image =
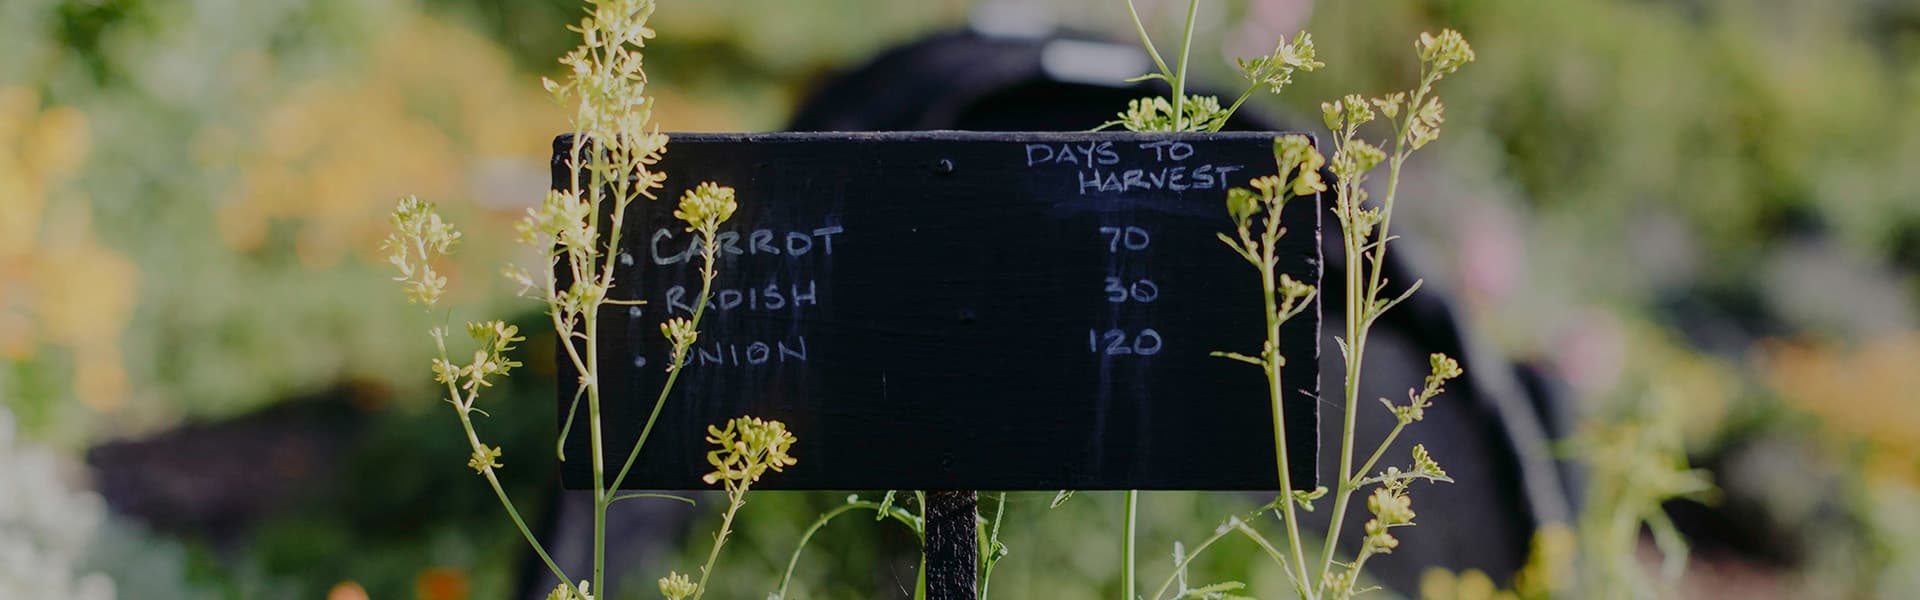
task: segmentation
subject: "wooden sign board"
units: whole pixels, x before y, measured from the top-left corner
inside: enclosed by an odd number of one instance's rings
[[[665,378],[669,349],[658,328],[662,318],[691,315],[698,292],[698,244],[670,214],[683,191],[704,180],[736,188],[740,209],[722,231],[715,293],[688,364],[627,482],[634,489],[705,489],[705,427],[745,414],[784,421],[797,436],[798,465],[762,481],[755,489],[1084,489],[1277,490],[1267,382],[1259,368],[1208,355],[1217,349],[1256,355],[1264,338],[1258,273],[1215,238],[1230,229],[1224,190],[1275,172],[1271,133],[1166,134],[913,132],[877,133],[674,134],[660,169],[670,176],[657,201],[639,200],[627,216],[613,297],[647,304],[601,308],[599,351],[608,462],[616,465],[633,445]],[[1284,326],[1286,424],[1294,488],[1310,489],[1315,481],[1320,313],[1317,306]],[[1301,199],[1287,208],[1284,270],[1299,281],[1321,281],[1318,199]],[[562,476],[569,488],[591,485],[585,427],[574,424]],[[565,185],[568,138],[555,140],[554,185]],[[560,418],[574,395],[574,373],[561,373]]]

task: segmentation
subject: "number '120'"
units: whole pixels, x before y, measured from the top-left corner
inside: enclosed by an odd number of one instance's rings
[[[1136,335],[1130,335],[1125,331],[1118,329],[1110,329],[1103,331],[1091,328],[1088,333],[1089,350],[1093,353],[1112,356],[1119,355],[1135,355],[1150,356],[1158,353],[1163,347],[1163,341],[1159,333],[1150,327],[1142,330]]]

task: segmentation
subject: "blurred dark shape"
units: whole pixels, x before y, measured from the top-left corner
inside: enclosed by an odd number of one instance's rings
[[[336,393],[326,393],[276,404],[259,412],[226,421],[191,424],[144,439],[108,443],[91,449],[86,456],[97,488],[115,513],[136,517],[157,530],[200,537],[216,546],[227,546],[239,540],[255,522],[335,481],[341,470],[340,458],[360,437],[367,418]]]
[[[1895,266],[1909,272],[1920,272],[1920,218],[1910,218],[1903,223],[1899,229],[1891,246],[1891,260]]]
[[[1846,487],[1845,475],[1834,472],[1820,462],[1816,452],[1791,435],[1757,428],[1747,431],[1734,431],[1728,443],[1703,457],[1690,457],[1690,463],[1711,473],[1716,491],[1708,500],[1676,499],[1663,502],[1663,508],[1681,534],[1688,539],[1691,553],[1710,562],[1751,564],[1771,571],[1788,572],[1809,562],[1823,534],[1862,526],[1848,515],[1845,500],[1834,491]]]
[[[1372,399],[1402,397],[1428,373],[1427,353],[1442,352],[1459,359],[1467,375],[1452,384],[1423,422],[1409,428],[1384,457],[1385,464],[1399,463],[1415,443],[1425,443],[1458,483],[1415,486],[1416,508],[1424,517],[1389,559],[1369,563],[1369,571],[1401,593],[1416,593],[1420,571],[1432,565],[1457,570],[1476,568],[1503,582],[1525,562],[1534,530],[1545,523],[1569,523],[1573,491],[1549,454],[1547,440],[1565,436],[1573,416],[1555,385],[1537,370],[1525,376],[1468,329],[1437,282],[1429,281],[1424,289],[1382,319],[1373,329],[1362,380],[1357,448],[1371,449],[1393,424]],[[1019,131],[1086,130],[1113,118],[1132,99],[1166,91],[1143,85],[1122,85],[1123,76],[1108,78],[1116,85],[1097,85],[1085,72],[1110,73],[1137,62],[1133,75],[1147,69],[1145,55],[1131,46],[1107,44],[1111,52],[1086,51],[1100,42],[1062,37],[1014,38],[952,32],[900,47],[822,87],[797,113],[790,129],[857,131],[935,129]],[[1335,340],[1344,319],[1342,303],[1330,296],[1324,304],[1328,321],[1322,354],[1322,478],[1338,472],[1343,366]],[[1384,272],[1393,296],[1422,276],[1404,250],[1390,255]],[[1244,106],[1227,125],[1229,130],[1283,130],[1299,124],[1265,118]],[[1338,234],[1323,236],[1328,263],[1325,282],[1340,282],[1345,266]],[[1363,502],[1355,502],[1346,521],[1345,544],[1357,543],[1366,516]],[[1105,58],[1120,65],[1058,60],[1064,44],[1085,59]]]

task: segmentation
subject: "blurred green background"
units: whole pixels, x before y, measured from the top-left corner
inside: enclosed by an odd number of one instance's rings
[[[411,193],[439,202],[469,233],[452,275],[456,319],[528,313],[495,273],[512,254],[510,221],[545,188],[547,142],[566,122],[537,84],[574,40],[563,28],[578,8],[565,0],[9,0],[0,7],[0,441],[0,549],[30,549],[0,565],[0,588],[79,598],[322,597],[352,587],[378,598],[503,598],[524,554],[482,487],[462,473],[463,443],[427,384],[428,318],[401,301],[375,251],[395,196]],[[1401,206],[1419,240],[1404,247],[1507,354],[1544,366],[1565,383],[1586,422],[1654,421],[1672,429],[1678,448],[1714,468],[1720,506],[1739,504],[1741,524],[1787,532],[1777,551],[1703,549],[1672,593],[1688,596],[1902,598],[1920,583],[1920,185],[1920,3],[1913,0],[1470,0],[1402,1],[1206,0],[1195,64],[1223,82],[1231,55],[1256,54],[1299,27],[1313,32],[1329,69],[1304,76],[1266,110],[1304,116],[1345,92],[1377,93],[1412,79],[1409,43],[1418,32],[1453,26],[1472,40],[1480,59],[1443,87],[1451,112],[1444,137],[1409,168],[1420,195]],[[660,124],[670,131],[777,130],[808,91],[892,44],[967,25],[973,2],[666,0],[652,23],[661,33],[647,55]],[[218,472],[245,483],[250,469],[297,479],[325,472],[353,485],[317,491],[241,485],[245,503],[152,523],[105,509],[87,449],[244,419],[312,424],[310,413],[345,419],[298,452],[248,456],[242,439]],[[1048,511],[1049,495],[1014,494],[1005,537],[1014,554],[994,572],[997,597],[1093,598],[1117,595],[1112,495],[1088,494]],[[913,583],[910,535],[843,520],[800,563],[805,598],[890,597]],[[799,531],[843,495],[763,494],[748,509],[717,597],[758,597],[771,588]],[[541,498],[551,385],[535,372],[499,399],[495,420],[523,496]],[[1216,495],[1154,493],[1144,528],[1145,574],[1165,573],[1171,539],[1192,541],[1245,501]],[[1130,39],[1120,0],[1064,0],[1038,5],[1063,27]],[[1286,589],[1251,546],[1201,561],[1210,579],[1241,578],[1260,590]],[[704,552],[712,503],[703,503],[678,557],[634,568],[655,574]],[[187,465],[178,468],[176,496],[222,485]],[[1141,1],[1154,23],[1171,24],[1184,2]],[[648,585],[617,597],[652,597]]]

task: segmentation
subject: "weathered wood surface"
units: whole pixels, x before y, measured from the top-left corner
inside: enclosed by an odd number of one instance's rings
[[[978,598],[978,569],[979,561],[977,510],[977,493],[973,491],[936,490],[927,493],[925,562],[927,582],[927,600],[974,600]]]

